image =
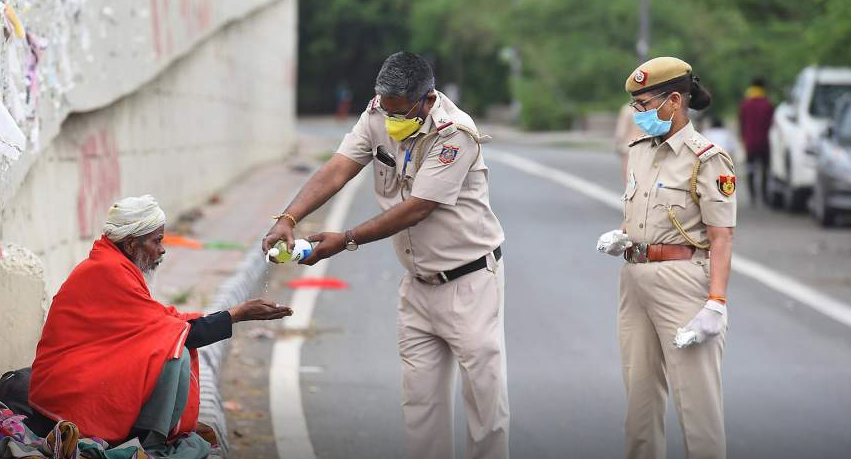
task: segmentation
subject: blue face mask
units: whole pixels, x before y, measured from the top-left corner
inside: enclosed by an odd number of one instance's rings
[[[634,123],[643,131],[648,135],[655,137],[665,135],[670,131],[672,125],[673,113],[670,120],[661,120],[658,116],[658,109],[668,101],[667,98],[659,107],[642,112],[635,112],[633,115]]]

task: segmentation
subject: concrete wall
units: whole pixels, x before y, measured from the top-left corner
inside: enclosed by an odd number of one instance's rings
[[[154,78],[175,61],[193,50],[198,44],[224,27],[277,0],[160,0],[117,2],[109,0],[6,0],[0,11],[8,38],[0,47],[0,74],[3,105],[11,114],[15,128],[0,122],[0,147],[9,141],[9,130],[20,128],[26,139],[26,147],[19,152],[12,149],[0,148],[0,209],[12,197],[42,149],[52,141],[68,114],[101,108],[136,90],[144,83]],[[284,31],[280,38],[289,39],[289,32]],[[11,27],[17,17],[19,27]]]
[[[254,166],[286,155],[294,148],[297,0],[225,2],[151,0],[148,17],[128,16],[122,20],[148,22],[159,6],[161,24],[153,39],[153,62],[140,56],[138,63],[116,58],[113,69],[104,69],[137,84],[103,82],[104,93],[125,94],[105,107],[82,113],[70,112],[49,142],[36,152],[19,184],[9,191],[10,175],[3,177],[7,188],[0,187],[0,245],[3,249],[0,261],[0,371],[29,364],[34,354],[33,335],[37,338],[47,305],[43,299],[53,296],[74,265],[86,256],[93,240],[98,237],[107,209],[118,197],[153,193],[170,217],[198,204]],[[177,32],[164,29],[164,11],[177,8],[176,17],[181,17],[181,4],[190,10],[198,29],[178,43]],[[73,106],[97,105],[110,99],[92,89],[98,86],[87,84],[65,95]],[[41,262],[41,268],[24,270],[22,260]],[[158,65],[166,53],[173,54],[183,51],[166,65]],[[129,26],[127,33],[114,32],[133,43],[134,29]],[[98,4],[113,17],[127,15]],[[204,4],[221,12],[215,21]],[[160,66],[159,72],[153,80],[143,78]],[[17,348],[7,345],[12,341],[28,343]]]

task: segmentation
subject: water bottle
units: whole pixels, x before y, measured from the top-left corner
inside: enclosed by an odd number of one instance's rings
[[[313,244],[304,239],[298,239],[294,241],[294,247],[292,252],[289,252],[286,241],[278,241],[267,253],[267,261],[274,259],[277,263],[282,263],[291,261],[298,262],[305,259],[310,256],[314,248]]]

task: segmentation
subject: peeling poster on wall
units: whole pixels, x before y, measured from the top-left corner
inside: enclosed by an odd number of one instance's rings
[[[16,161],[26,148],[26,137],[18,126],[5,106],[0,102],[0,155],[11,161]]]

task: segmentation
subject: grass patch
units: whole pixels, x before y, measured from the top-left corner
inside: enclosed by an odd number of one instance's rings
[[[574,149],[609,151],[613,148],[610,142],[587,140],[579,140],[575,141],[564,141],[548,142],[547,146],[559,148]]]
[[[176,306],[182,305],[187,303],[192,293],[192,287],[182,291],[178,293],[171,298],[170,303]]]
[[[327,162],[329,160],[334,156],[335,152],[331,151],[325,151],[327,152],[323,152],[316,155],[317,160],[321,161],[323,163]]]

